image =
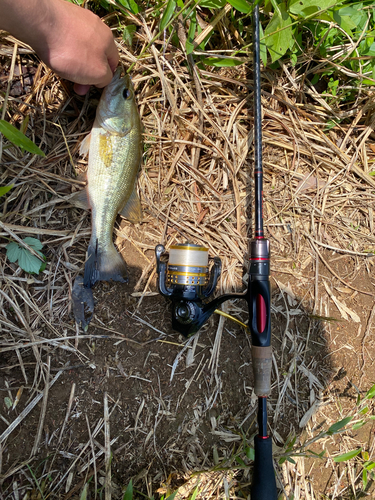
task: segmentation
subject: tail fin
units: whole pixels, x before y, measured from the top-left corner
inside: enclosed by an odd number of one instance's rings
[[[98,248],[97,241],[95,245],[90,241],[87,252],[88,257],[85,264],[84,275],[84,287],[90,288],[98,281],[107,281],[111,280],[123,282],[127,282],[127,269],[124,261],[114,246],[113,243],[105,249]]]

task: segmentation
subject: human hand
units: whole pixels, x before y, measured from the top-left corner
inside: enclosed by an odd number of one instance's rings
[[[0,0],[0,15],[3,19],[0,23],[2,27],[21,40],[29,44],[46,64],[61,77],[73,81],[75,91],[82,96],[88,92],[90,85],[94,85],[100,88],[108,85],[119,62],[119,55],[110,28],[103,23],[98,16],[87,10],[64,0]]]
[[[87,10],[62,0],[53,0],[56,2],[54,16],[56,20],[53,27],[48,33],[47,45],[33,47],[44,62],[60,76],[76,83],[74,89],[78,94],[83,95],[87,93],[91,84],[101,88],[109,84],[119,61],[119,55],[113,39],[112,31],[102,22],[98,16]]]

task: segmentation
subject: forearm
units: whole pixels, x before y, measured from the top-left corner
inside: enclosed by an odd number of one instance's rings
[[[0,0],[0,28],[7,31],[20,40],[30,45],[44,62],[59,75],[74,82],[84,88],[75,87],[77,92],[86,93],[90,84],[103,87],[111,81],[114,71],[118,64],[119,56],[110,28],[103,23],[100,18],[88,10],[80,7],[65,0]]]
[[[32,46],[41,44],[46,42],[47,31],[52,29],[56,21],[56,9],[60,0],[0,0],[0,29],[5,30],[20,40]]]

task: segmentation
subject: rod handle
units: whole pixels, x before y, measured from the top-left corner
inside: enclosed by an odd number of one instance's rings
[[[274,468],[272,458],[272,439],[269,437],[263,438],[260,436],[256,436],[254,440],[254,445],[255,453],[253,475],[251,494],[251,500],[277,500],[277,492]]]
[[[270,394],[271,390],[271,382],[272,360],[272,346],[260,347],[252,345],[252,360],[253,364],[254,384],[254,390],[255,394],[259,397],[266,397]]]

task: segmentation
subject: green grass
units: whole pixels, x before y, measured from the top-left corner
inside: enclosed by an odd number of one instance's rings
[[[356,2],[333,0],[291,0],[284,2],[273,0],[260,1],[262,44],[261,54],[264,65],[276,70],[281,63],[294,67],[297,75],[305,74],[308,85],[316,85],[321,79],[324,87],[322,94],[330,105],[337,105],[354,100],[359,86],[372,86],[375,82],[375,11],[373,2]],[[231,66],[245,64],[249,61],[252,49],[251,16],[253,5],[246,0],[228,0],[232,7],[227,16],[229,22],[239,35],[234,44],[232,53],[214,54],[210,57],[199,54],[221,46],[218,33],[213,29],[198,47],[194,46],[193,41],[202,31],[197,20],[197,12],[208,22],[212,21],[226,4],[226,0],[169,0],[165,2],[141,2],[137,3],[133,0],[116,0],[119,9],[126,14],[127,11],[135,15],[151,8],[155,18],[159,19],[160,32],[165,31],[175,45],[180,44],[175,32],[175,21],[178,16],[182,17],[187,27],[186,54],[193,54],[196,63],[202,67],[209,66]],[[105,0],[97,0],[95,4],[108,11],[115,11],[117,7]],[[130,40],[133,30],[126,28],[124,32],[124,39]]]

